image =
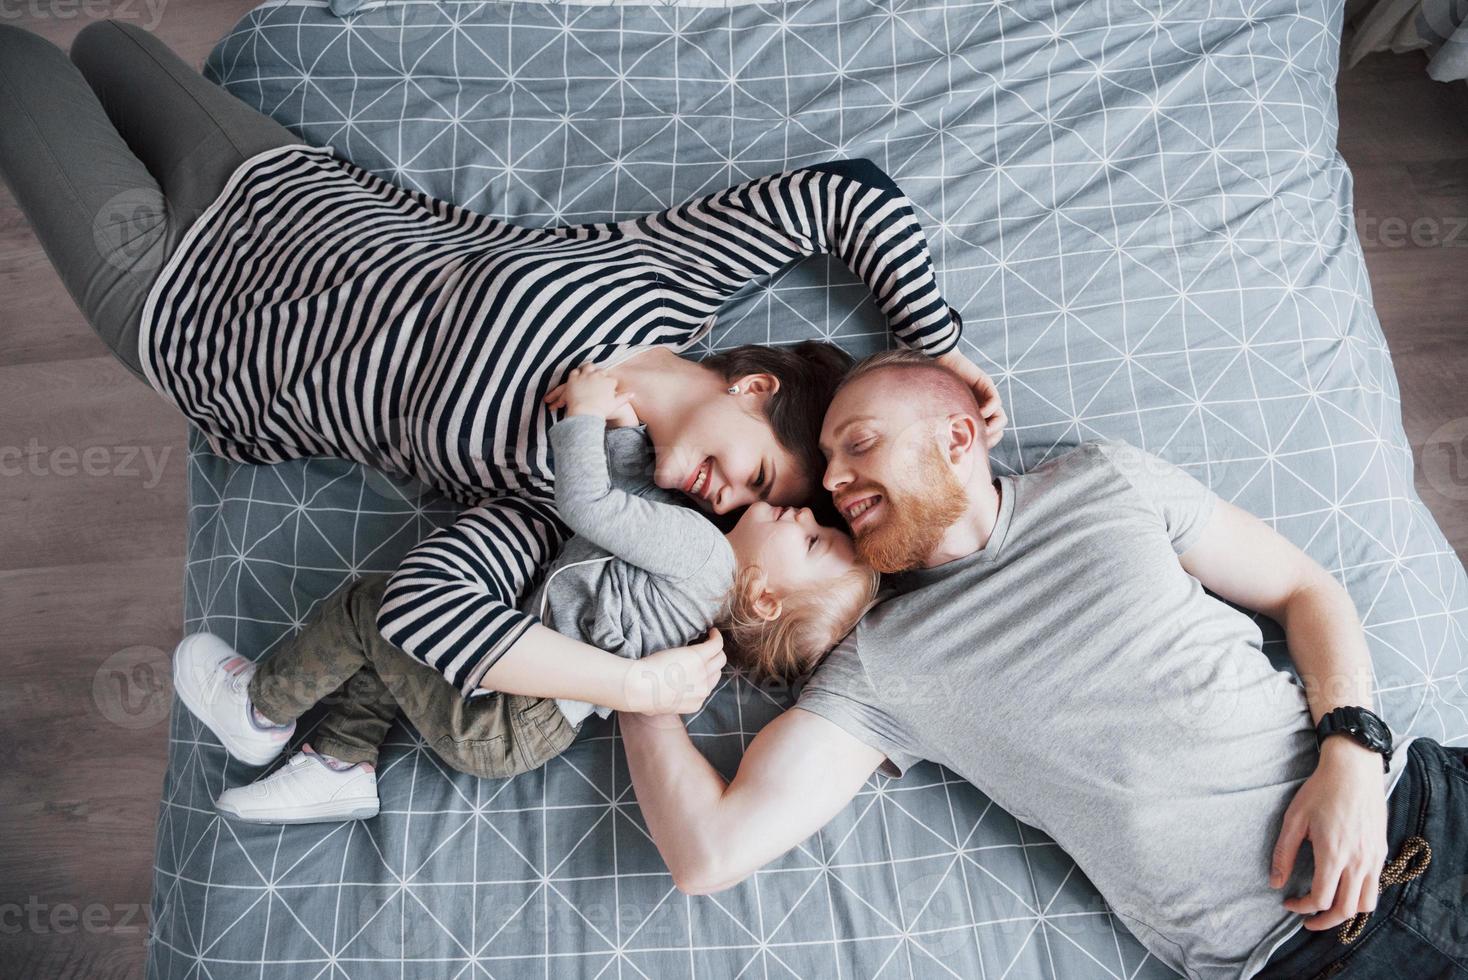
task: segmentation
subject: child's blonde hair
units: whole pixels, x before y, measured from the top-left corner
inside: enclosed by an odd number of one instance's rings
[[[872,603],[878,591],[879,574],[865,565],[859,565],[831,582],[782,596],[779,613],[770,619],[759,614],[757,601],[765,589],[765,574],[756,566],[741,568],[726,604],[722,628],[732,646],[731,661],[748,670],[756,680],[774,679],[788,682],[803,673],[853,629]]]

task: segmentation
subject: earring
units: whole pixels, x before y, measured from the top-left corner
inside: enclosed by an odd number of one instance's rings
[[[727,390],[727,392],[732,395],[738,395],[740,392],[740,388],[737,384],[730,386]]]

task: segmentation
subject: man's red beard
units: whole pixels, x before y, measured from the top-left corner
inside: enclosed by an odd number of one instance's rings
[[[937,547],[943,535],[966,511],[967,501],[965,490],[952,471],[935,443],[929,443],[915,464],[912,478],[905,485],[884,487],[881,491],[886,512],[882,521],[862,531],[855,539],[855,550],[860,559],[881,573],[894,573],[920,567]]]

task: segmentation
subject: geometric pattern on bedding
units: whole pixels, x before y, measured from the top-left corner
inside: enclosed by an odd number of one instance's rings
[[[626,219],[757,175],[843,156],[870,156],[897,179],[924,222],[946,297],[964,314],[966,350],[996,378],[1013,421],[994,457],[998,471],[1025,471],[1086,438],[1122,438],[1175,461],[1306,548],[1350,589],[1367,627],[1382,712],[1398,730],[1468,741],[1468,591],[1462,567],[1415,493],[1391,360],[1377,323],[1351,217],[1350,176],[1334,149],[1339,5],[1311,0],[1230,0],[1190,4],[811,1],[721,8],[464,3],[385,5],[339,20],[318,2],[258,7],[218,44],[205,70],[236,96],[387,179],[498,217],[537,225]],[[543,770],[506,781],[477,781],[445,769],[409,727],[395,726],[381,762],[382,815],[363,824],[270,828],[221,821],[211,798],[256,776],[176,706],[159,825],[149,973],[156,978],[601,977],[1141,977],[1171,975],[1131,937],[1064,852],[940,767],[924,763],[899,781],[877,776],[829,827],[737,888],[706,898],[678,894],[650,842],[632,794],[614,722],[593,720],[573,748]],[[327,458],[256,468],[211,457],[195,438],[191,454],[185,623],[221,634],[249,657],[268,656],[346,576],[385,569],[454,510],[410,484]],[[722,311],[705,349],[824,336],[863,354],[884,342],[880,314],[840,264],[817,258],[744,291]],[[790,696],[730,674],[691,728],[698,745],[724,772]],[[1277,630],[1266,624],[1270,655],[1285,663]]]

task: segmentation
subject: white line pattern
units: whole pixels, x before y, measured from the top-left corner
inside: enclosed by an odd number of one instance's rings
[[[471,2],[390,6],[341,21],[313,2],[257,9],[213,53],[208,67],[233,93],[392,182],[526,225],[623,220],[766,173],[839,157],[869,156],[898,180],[927,231],[944,296],[964,314],[964,346],[1001,384],[1013,422],[995,464],[1018,472],[1088,437],[1122,438],[1174,460],[1308,549],[1351,589],[1369,634],[1381,707],[1395,727],[1461,744],[1468,739],[1468,582],[1416,494],[1393,376],[1351,223],[1348,173],[1334,151],[1338,4],[1315,0],[981,3],[934,0],[815,0],[722,9]],[[382,767],[383,815],[364,825],[275,829],[229,825],[212,814],[211,795],[252,778],[185,714],[175,714],[158,842],[152,975],[170,978],[603,977],[607,978],[1164,977],[1059,848],[938,767],[923,765],[898,782],[877,778],[829,828],[737,889],[701,899],[677,895],[644,831],[612,724],[602,723],[543,771],[498,784],[448,773],[413,731],[395,728]],[[186,619],[264,657],[347,575],[387,568],[456,509],[406,484],[334,459],[245,467],[194,453]],[[882,344],[886,325],[861,284],[835,262],[812,259],[736,295],[700,348],[826,336],[862,353]],[[725,771],[786,698],[731,675],[691,727],[698,745]],[[1270,655],[1283,662],[1277,629],[1267,629]]]
[[[634,348],[658,345],[684,350],[705,334],[722,302],[750,283],[806,256],[833,254],[866,283],[896,338],[937,356],[955,347],[962,323],[939,293],[924,233],[898,186],[869,159],[839,160],[758,177],[632,220],[539,228],[509,223],[398,187],[321,147],[286,144],[246,160],[172,253],[145,303],[139,340],[145,374],[203,433],[212,452],[240,463],[274,463],[318,455],[350,459],[427,485],[471,507],[409,552],[387,585],[378,623],[384,636],[470,694],[476,678],[536,620],[516,604],[568,533],[555,512],[546,393],[577,364],[603,362]]]

